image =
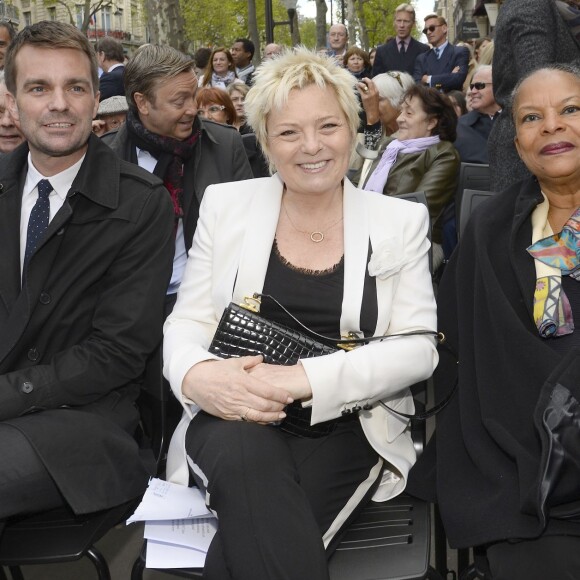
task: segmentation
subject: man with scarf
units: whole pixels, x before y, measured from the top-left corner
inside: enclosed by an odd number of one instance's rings
[[[240,135],[233,127],[198,119],[194,99],[198,84],[192,60],[171,47],[147,45],[141,48],[128,64],[125,73],[125,86],[129,109],[126,123],[119,131],[110,144],[121,158],[136,164],[162,178],[173,201],[176,243],[172,276],[167,293],[166,316],[172,310],[196,227],[202,197],[207,186],[217,183],[249,179],[253,177]]]

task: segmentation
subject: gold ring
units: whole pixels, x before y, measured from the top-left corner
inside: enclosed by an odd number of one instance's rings
[[[369,88],[368,90],[368,86],[365,85],[363,88],[364,92],[368,92]]]

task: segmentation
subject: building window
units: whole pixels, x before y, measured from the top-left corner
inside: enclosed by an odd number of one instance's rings
[[[25,12],[23,12],[23,14],[24,22],[25,26],[30,26],[32,23],[32,19],[31,12],[29,11]]]
[[[109,7],[104,7],[101,11],[101,28],[107,32],[111,30],[111,8]]]
[[[48,10],[48,19],[51,21],[56,21],[56,7],[49,7]]]

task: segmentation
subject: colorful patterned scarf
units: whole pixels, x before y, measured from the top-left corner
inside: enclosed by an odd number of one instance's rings
[[[153,133],[146,129],[133,111],[129,109],[126,122],[127,128],[135,145],[140,149],[147,151],[158,160],[154,173],[162,179],[171,196],[173,203],[176,221],[183,217],[183,164],[192,157],[194,149],[201,132],[201,125],[197,116],[194,122],[191,136],[185,140],[181,141]]]
[[[541,337],[546,338],[574,333],[574,322],[572,309],[561,284],[561,275],[567,275],[580,282],[580,208],[578,208],[566,223],[560,233],[554,235],[548,221],[549,202],[544,194],[544,202],[535,208],[532,218],[532,245],[526,249],[535,260],[537,278],[534,299],[534,319]]]

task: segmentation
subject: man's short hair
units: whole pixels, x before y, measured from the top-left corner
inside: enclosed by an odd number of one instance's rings
[[[155,103],[155,87],[161,81],[175,77],[182,73],[190,71],[194,74],[194,63],[191,58],[169,46],[148,45],[140,48],[126,66],[124,82],[126,95],[130,109],[136,113],[137,107],[134,98],[135,93],[142,93],[150,102]]]
[[[246,38],[237,38],[234,43],[238,43],[238,42],[242,43],[244,51],[245,52],[247,52],[251,54],[250,60],[252,60],[255,52],[255,47],[254,43],[250,40]]]
[[[96,54],[85,35],[77,28],[71,24],[53,21],[40,21],[25,28],[17,34],[9,46],[5,58],[5,78],[8,91],[14,95],[16,94],[16,79],[17,75],[16,64],[16,57],[19,51],[25,46],[31,46],[39,48],[56,49],[71,49],[81,51],[89,58],[91,73],[91,78],[94,94],[98,93],[99,81]]]
[[[402,3],[396,7],[394,11],[395,15],[399,12],[406,12],[412,16],[414,22],[416,18],[415,8],[410,4],[406,3]]]
[[[209,61],[212,51],[209,47],[202,47],[197,49],[193,56],[194,61],[197,68],[201,69],[205,69],[208,65]]]
[[[124,52],[122,43],[114,38],[110,37],[104,37],[97,42],[95,49],[97,53],[102,52],[105,54],[105,59],[121,63],[124,62]]]
[[[443,25],[447,26],[447,22],[445,18],[435,13],[425,16],[424,21],[426,21],[432,19],[437,19],[439,25]]]
[[[5,28],[7,31],[9,35],[10,41],[12,41],[16,35],[17,32],[12,22],[4,20],[5,21],[0,21],[0,28]]]

